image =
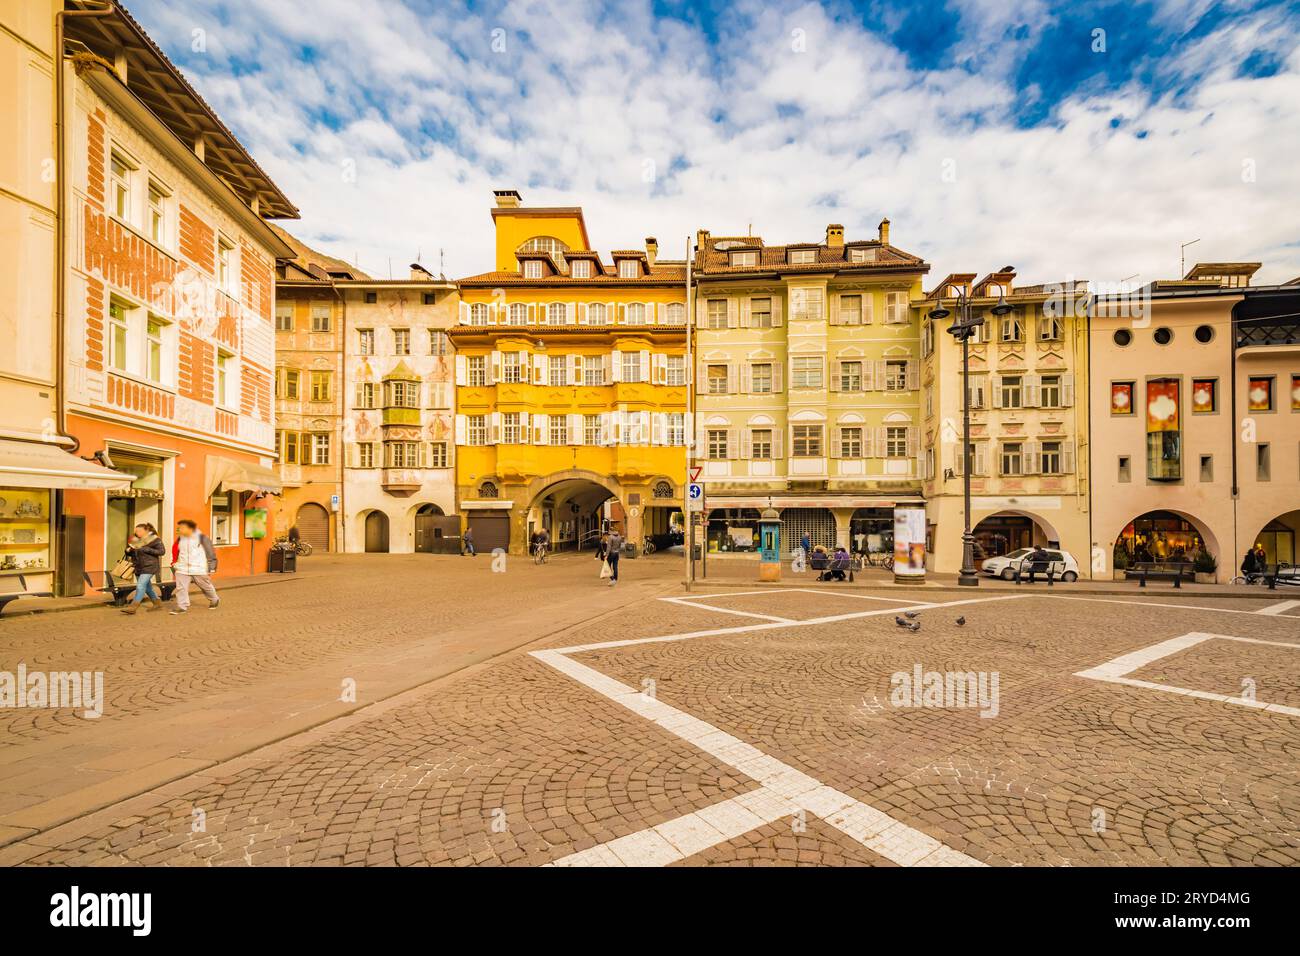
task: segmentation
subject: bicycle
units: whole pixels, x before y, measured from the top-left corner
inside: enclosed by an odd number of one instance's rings
[[[1229,583],[1233,585],[1263,585],[1266,579],[1264,574],[1256,572],[1245,576],[1239,575],[1231,579]]]
[[[876,568],[880,568],[887,571],[892,571],[894,567],[894,558],[891,552],[869,552],[866,556],[866,564],[871,567]]]
[[[642,548],[642,553],[646,555],[652,554],[658,549],[654,542],[650,537],[645,537]]]
[[[274,547],[283,550],[292,550],[299,556],[309,556],[313,550],[312,546],[307,542],[300,539],[295,544],[287,536],[276,539]]]
[[[533,555],[535,564],[543,564],[547,562],[548,558],[548,549],[545,543],[539,542],[534,546]]]

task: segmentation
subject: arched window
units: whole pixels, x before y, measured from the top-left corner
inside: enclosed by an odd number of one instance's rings
[[[605,303],[589,303],[587,310],[587,324],[594,325],[602,325],[606,323],[607,319],[607,309]]]
[[[530,253],[541,252],[551,254],[561,271],[565,270],[564,254],[569,248],[565,243],[553,237],[545,236],[537,236],[529,239],[518,248],[517,253]]]
[[[526,304],[522,303],[513,303],[509,305],[508,316],[508,324],[515,326],[527,325],[527,314],[528,308]]]
[[[652,492],[652,497],[656,499],[671,499],[673,496],[673,487],[671,483],[665,480],[661,480],[654,485]]]
[[[499,489],[495,482],[489,480],[481,483],[479,487],[479,497],[483,499],[497,499],[499,496]]]
[[[550,303],[547,307],[547,324],[552,325],[562,325],[566,323],[567,317],[567,308],[565,303]]]
[[[684,304],[680,303],[671,303],[667,305],[666,323],[674,325],[681,325],[685,324],[685,316],[686,308]]]

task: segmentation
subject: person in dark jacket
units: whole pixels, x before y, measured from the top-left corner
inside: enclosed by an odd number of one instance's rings
[[[129,603],[121,612],[128,614],[135,614],[147,596],[152,610],[162,609],[162,602],[152,583],[161,570],[161,559],[168,551],[152,524],[144,523],[135,526],[134,533],[127,543],[126,551],[132,562],[136,584],[136,589]]]
[[[1256,552],[1252,549],[1247,551],[1240,566],[1241,573],[1248,578],[1261,572]]]

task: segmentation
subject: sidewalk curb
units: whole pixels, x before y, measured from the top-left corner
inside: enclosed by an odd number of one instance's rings
[[[743,588],[751,590],[817,586],[831,590],[840,589],[879,590],[894,589],[910,593],[926,593],[937,591],[965,593],[984,592],[1036,594],[1040,593],[1053,594],[1059,588],[1085,595],[1121,596],[1136,597],[1151,596],[1197,598],[1219,600],[1268,600],[1274,596],[1288,593],[1256,587],[1249,589],[1232,589],[1230,585],[1214,586],[1226,588],[1225,592],[1194,590],[1169,586],[1159,588],[1097,589],[1062,583],[1051,586],[1040,584],[1014,586],[990,585],[979,588],[964,587],[954,583],[927,582],[922,585],[907,585],[886,581],[874,582],[861,578],[853,582],[818,582],[814,576],[805,581],[795,578],[775,582],[699,579],[692,582],[680,582],[688,594],[703,589]]]
[[[54,607],[20,607],[21,602],[15,602],[13,607],[0,616],[0,621],[38,615],[61,613],[101,608],[116,609],[114,604],[109,600],[100,600],[90,599],[80,603]],[[224,584],[217,581],[222,592],[277,583],[276,579],[291,580],[298,578],[296,574],[291,576],[287,575],[266,573],[265,579],[249,580]]]

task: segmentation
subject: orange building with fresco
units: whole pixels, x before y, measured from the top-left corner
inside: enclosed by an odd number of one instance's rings
[[[259,537],[261,523],[272,529],[280,483],[274,469],[274,271],[276,258],[293,254],[264,220],[296,217],[297,211],[131,17],[118,6],[110,17],[68,20],[69,36],[94,55],[66,65],[66,262],[64,396],[67,432],[79,443],[78,455],[99,460],[130,479],[130,486],[107,491],[69,490],[63,493],[62,514],[84,516],[86,570],[112,567],[135,523],[151,522],[170,543],[178,519],[192,518],[217,544],[220,576],[264,571],[271,536]]]

